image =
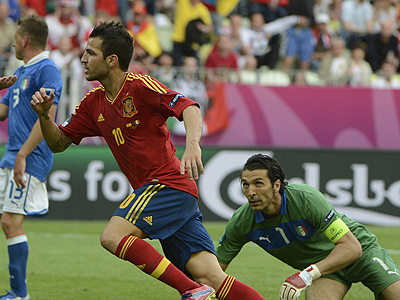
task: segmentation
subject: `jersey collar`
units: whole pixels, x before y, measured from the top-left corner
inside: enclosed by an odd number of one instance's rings
[[[34,64],[42,60],[42,59],[49,58],[49,56],[50,52],[48,51],[44,51],[42,52],[31,59],[24,65],[26,67]]]
[[[285,190],[283,194],[281,197],[281,204],[280,213],[281,215],[286,214],[286,210],[287,202],[286,194]],[[255,220],[257,224],[262,222],[266,220],[267,220],[264,215],[261,211],[256,211],[255,214]]]

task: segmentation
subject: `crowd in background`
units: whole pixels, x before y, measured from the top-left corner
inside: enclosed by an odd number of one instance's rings
[[[193,95],[207,107],[207,83],[219,81],[252,84],[277,85],[337,85],[385,88],[400,88],[399,61],[399,43],[400,5],[398,0],[52,0],[0,0],[0,32],[3,37],[0,42],[0,75],[12,74],[21,63],[15,59],[12,48],[16,23],[21,15],[38,14],[45,18],[49,26],[48,49],[51,53],[51,57],[61,69],[64,77],[64,101],[60,102],[60,110],[71,110],[64,105],[75,106],[85,92],[85,87],[80,59],[92,28],[101,21],[117,20],[123,23],[134,37],[135,45],[134,57],[130,66],[130,72],[152,75],[172,88]]]

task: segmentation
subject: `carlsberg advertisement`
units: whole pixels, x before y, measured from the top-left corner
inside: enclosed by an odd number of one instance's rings
[[[400,226],[400,151],[305,149],[221,149],[203,147],[203,161],[205,172],[198,181],[200,199],[199,204],[205,221],[227,221],[236,209],[246,201],[241,191],[239,176],[244,163],[252,155],[258,153],[268,154],[280,162],[289,183],[305,183],[319,189],[334,206],[337,210],[362,223],[389,226]],[[47,180],[50,203],[50,211],[47,217],[52,219],[107,220],[122,201],[133,191],[128,181],[119,169],[108,147],[100,146],[72,146],[63,153],[55,154],[53,167]],[[184,149],[178,148],[177,156],[181,157]]]

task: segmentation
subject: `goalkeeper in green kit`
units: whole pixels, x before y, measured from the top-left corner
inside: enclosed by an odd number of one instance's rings
[[[387,251],[379,246],[376,236],[366,227],[336,211],[322,193],[310,186],[303,184],[287,184],[283,170],[276,160],[266,155],[256,154],[249,158],[243,167],[240,178],[243,191],[248,201],[235,212],[228,224],[217,248],[217,254],[220,265],[225,270],[244,245],[248,242],[253,242],[278,259],[301,271],[285,279],[280,290],[280,299],[285,300],[297,299],[304,289],[306,300],[343,300],[352,283],[361,282],[374,293],[375,299],[400,300],[400,273],[399,268],[388,255]]]

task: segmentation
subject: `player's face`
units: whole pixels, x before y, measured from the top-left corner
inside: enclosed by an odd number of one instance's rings
[[[278,179],[273,186],[267,175],[267,169],[260,169],[258,170],[244,170],[241,177],[242,189],[251,207],[255,211],[263,211],[267,215],[278,215],[280,211],[280,197],[279,190],[280,186],[280,182]]]
[[[17,30],[14,35],[14,43],[13,45],[15,49],[15,54],[17,59],[22,60],[23,58],[22,54],[21,52],[23,48],[22,43],[23,45],[23,38],[18,32],[18,30]]]
[[[100,38],[94,37],[96,38],[89,38],[85,51],[81,59],[83,65],[85,76],[88,81],[98,80],[100,81],[104,78],[109,74],[109,67],[107,61],[107,57],[105,60],[103,57],[103,53],[101,49],[102,41]]]

